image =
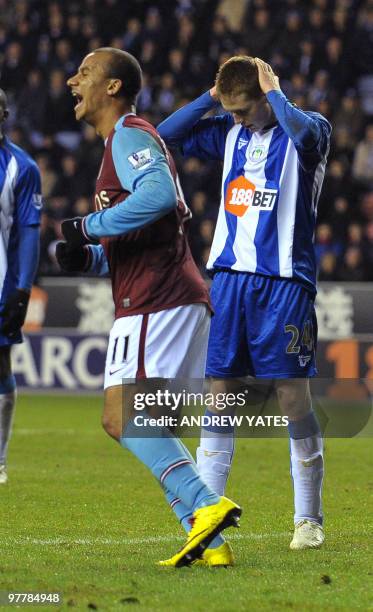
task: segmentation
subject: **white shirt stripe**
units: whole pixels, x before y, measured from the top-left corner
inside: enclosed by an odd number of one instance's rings
[[[0,196],[0,295],[1,293],[8,266],[8,261],[7,252],[10,234],[13,223],[14,213],[14,204],[15,200],[14,195],[14,189],[16,184],[18,173],[18,164],[16,158],[12,156],[7,167],[3,187]]]
[[[293,243],[295,224],[296,207],[298,188],[298,156],[294,144],[289,140],[286,152],[280,180],[280,191],[277,212],[277,219],[279,258],[279,274],[283,277],[292,277],[293,271]]]
[[[233,249],[238,261],[231,268],[237,270],[242,270],[243,262],[245,262],[245,270],[255,271],[257,266],[257,250],[254,242],[260,215],[260,210],[257,208],[250,207],[243,217],[237,218],[237,232]],[[255,149],[258,144],[264,146],[267,153],[273,134],[273,128],[262,135],[254,133],[248,146],[246,152],[246,161],[244,169],[244,175],[249,180],[257,187],[265,188],[266,178],[264,170],[268,155],[264,155],[260,162],[253,164],[249,157],[250,153]]]

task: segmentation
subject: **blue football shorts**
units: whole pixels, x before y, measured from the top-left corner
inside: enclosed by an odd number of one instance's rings
[[[219,378],[250,376],[261,378],[307,378],[317,375],[315,359],[317,336],[317,326],[314,303],[314,295],[299,283],[293,280],[274,278],[248,273],[220,271],[215,273],[211,289],[211,299],[215,313],[211,321],[207,358],[206,375]]]

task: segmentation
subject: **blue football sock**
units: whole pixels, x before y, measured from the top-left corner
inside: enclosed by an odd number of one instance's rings
[[[120,440],[122,446],[127,447],[142,463],[146,465],[161,484],[173,493],[174,497],[179,498],[185,506],[193,511],[197,508],[218,503],[220,497],[208,488],[202,480],[195,464],[190,454],[180,440],[174,437],[167,428],[142,424],[137,426],[132,418],[128,423]]]

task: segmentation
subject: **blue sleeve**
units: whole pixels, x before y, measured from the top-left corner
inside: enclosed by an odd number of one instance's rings
[[[90,265],[86,271],[95,273],[98,276],[105,276],[109,274],[109,269],[108,262],[105,255],[103,247],[100,245],[90,245],[86,248],[88,248],[90,252]]]
[[[18,250],[19,264],[19,277],[18,288],[30,291],[37,271],[39,259],[39,233],[39,226],[35,225],[30,226],[20,226],[19,231],[19,246]]]
[[[129,196],[124,200],[111,208],[90,214],[84,219],[86,233],[93,238],[122,235],[141,228],[156,221],[167,214],[178,205],[175,185],[164,153],[160,146],[152,136],[142,129],[121,127],[115,134],[112,141],[112,154],[116,172],[124,190],[130,192]]]
[[[321,114],[304,112],[293,105],[281,91],[274,90],[267,93],[267,98],[274,112],[279,123],[289,137],[293,142],[300,156],[300,160],[305,169],[316,166],[322,159],[326,158],[329,148],[331,129],[331,125]]]
[[[227,134],[234,124],[232,115],[228,114],[202,119],[203,115],[218,105],[218,104],[207,91],[205,94],[178,110],[160,124],[157,129],[167,145],[180,147],[184,156],[194,156],[204,160],[224,160],[225,142]]]
[[[37,166],[33,161],[26,165],[22,165],[16,182],[15,193],[17,213],[17,222],[19,226],[39,225],[42,205],[41,182],[39,170]]]

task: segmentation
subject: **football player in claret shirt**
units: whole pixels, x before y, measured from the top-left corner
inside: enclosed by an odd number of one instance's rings
[[[11,142],[3,133],[3,124],[8,114],[6,93],[0,89],[0,484],[7,482],[6,459],[16,395],[16,382],[11,370],[10,351],[13,344],[22,342],[22,335],[21,331],[26,315],[32,285],[37,269],[39,257],[39,230],[42,201],[40,173],[36,164],[27,153]]]
[[[173,161],[154,127],[136,116],[134,109],[135,99],[141,87],[141,69],[136,59],[125,51],[109,48],[101,48],[87,55],[82,62],[76,75],[67,81],[76,100],[75,113],[77,119],[88,121],[105,141],[105,150],[96,185],[95,199],[96,211],[83,218],[65,220],[61,226],[66,242],[58,244],[56,254],[62,268],[68,271],[87,271],[110,275],[115,305],[115,322],[110,334],[105,371],[105,401],[103,419],[104,430],[146,465],[163,487],[167,499],[189,534],[186,543],[176,555],[160,564],[178,567],[189,564],[202,555],[207,545],[213,540],[218,548],[221,542],[220,530],[237,523],[242,510],[233,502],[214,493],[201,479],[191,456],[184,445],[164,427],[151,425],[148,421],[139,426],[133,414],[122,414],[122,403],[138,393],[154,390],[150,379],[187,378],[203,378],[204,374],[210,318],[209,302],[207,289],[191,255],[184,230],[184,220],[188,213],[179,188]],[[100,245],[89,244],[100,240]]]
[[[236,389],[237,379],[249,375],[263,379],[274,379],[281,411],[289,418],[290,452],[295,504],[294,535],[290,545],[291,549],[319,548],[324,541],[321,493],[323,474],[323,445],[319,425],[312,408],[308,378],[316,375],[315,352],[317,330],[314,305],[316,290],[316,266],[313,242],[318,201],[323,180],[332,127],[319,113],[305,112],[292,105],[280,89],[279,80],[270,66],[258,58],[236,55],[220,66],[215,85],[211,90],[177,111],[157,127],[167,145],[180,147],[183,154],[206,160],[224,160],[221,201],[215,233],[207,266],[213,276],[211,295],[214,312],[210,333],[206,373],[213,379],[212,386],[220,391]],[[224,490],[233,455],[233,429],[228,437],[226,427],[223,434],[215,429],[202,431],[197,464],[206,482],[221,495]],[[224,107],[225,114],[202,119],[203,115],[220,104]]]

